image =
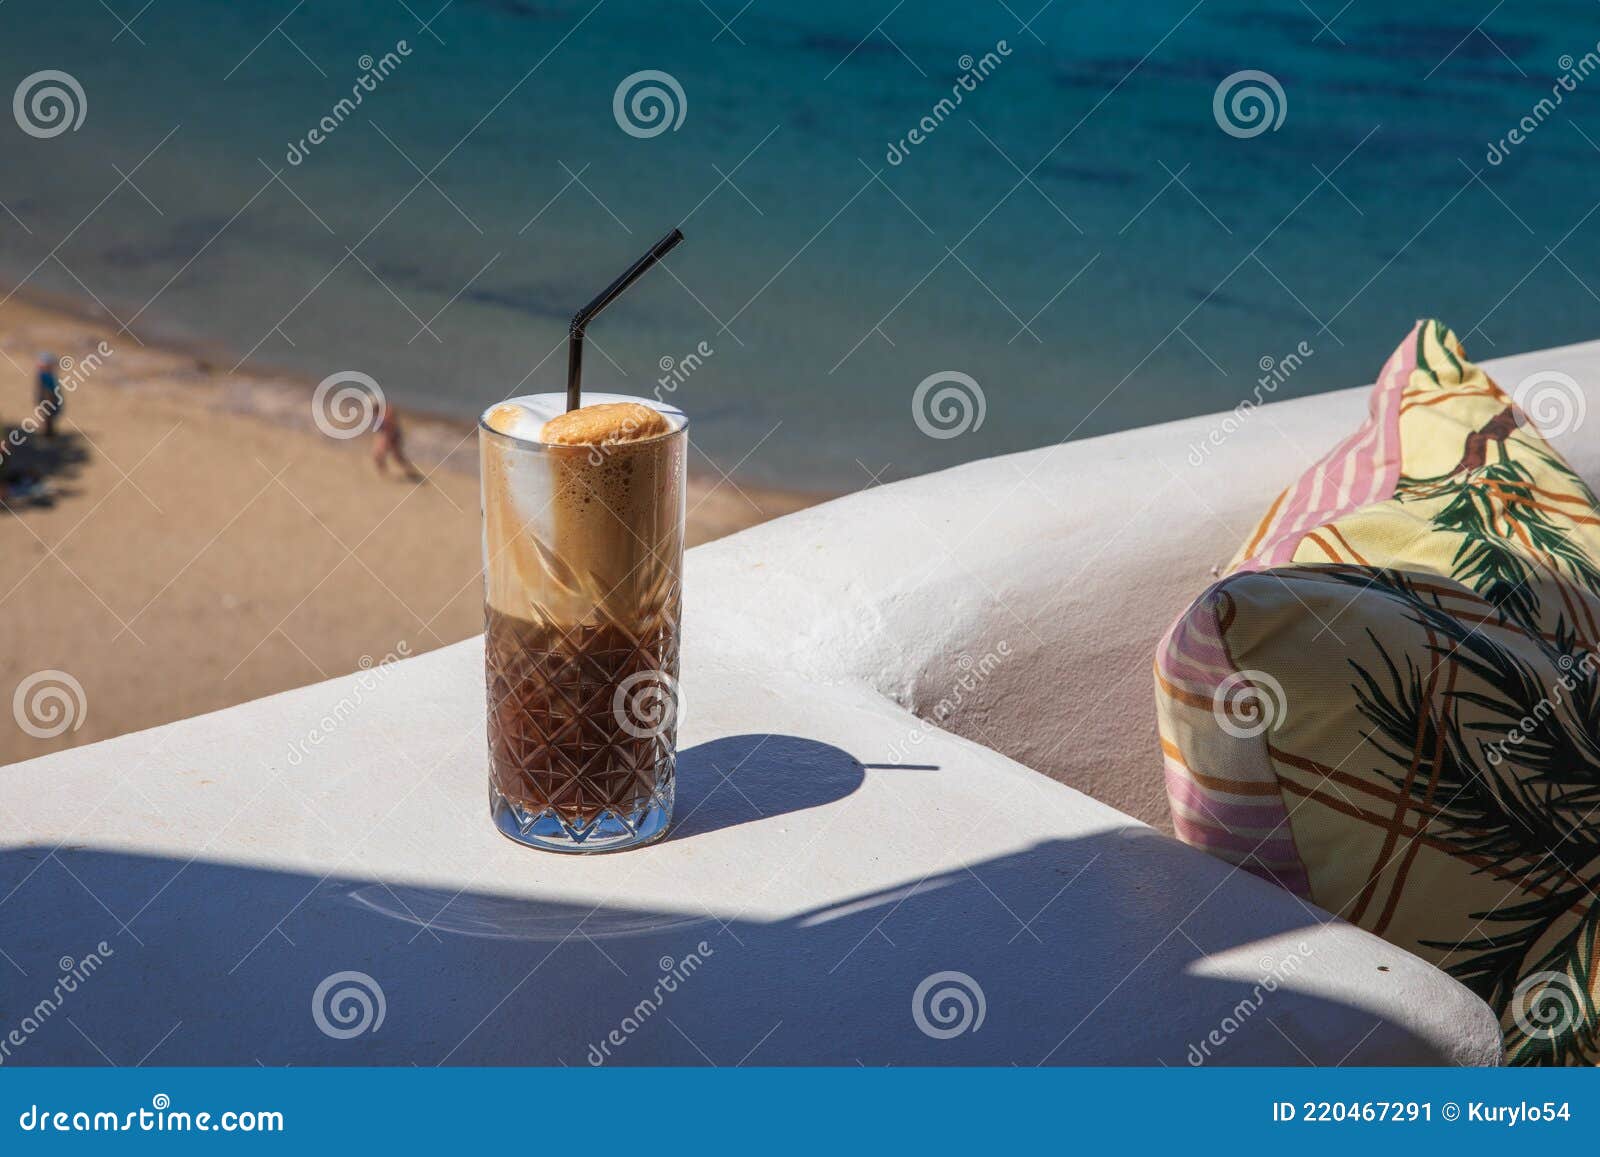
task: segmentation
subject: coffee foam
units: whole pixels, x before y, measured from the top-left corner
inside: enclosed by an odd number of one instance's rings
[[[483,423],[496,432],[525,441],[545,443],[545,427],[568,412],[565,393],[544,393],[509,398],[490,408],[482,417]],[[680,430],[688,421],[680,409],[655,400],[602,392],[586,392],[583,396],[584,406],[576,414],[607,406],[640,406],[654,411],[666,421],[668,430]],[[557,438],[547,440],[558,444],[566,440]]]
[[[642,440],[571,444],[551,439],[572,434],[546,428],[565,414],[565,395],[547,394],[512,399],[493,408],[482,419],[491,430],[538,446],[524,449],[484,439],[485,541],[489,601],[498,611],[530,621],[570,626],[600,618],[630,620],[676,590],[681,549],[685,440],[663,436],[687,424],[681,411],[643,399],[592,393],[586,398],[620,419],[646,408],[659,435]],[[579,422],[569,415],[561,424]]]
[[[672,428],[665,417],[656,410],[636,402],[587,405],[560,415],[546,423],[541,433],[542,440],[548,444],[606,446],[643,441],[669,433]]]

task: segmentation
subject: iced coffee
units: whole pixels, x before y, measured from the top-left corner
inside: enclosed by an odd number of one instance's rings
[[[492,406],[480,423],[486,605],[485,628],[491,811],[498,830],[518,842],[558,851],[604,851],[646,843],[664,834],[671,817],[674,787],[687,423],[681,411],[652,401],[586,392],[582,406],[568,411],[565,395],[540,393]]]

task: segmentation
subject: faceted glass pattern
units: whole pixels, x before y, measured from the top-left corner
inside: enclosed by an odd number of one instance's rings
[[[599,851],[646,842],[664,832],[672,810],[675,763],[678,600],[675,591],[652,621],[579,626],[565,631],[529,623],[487,609],[485,641],[491,771],[491,808],[498,828],[513,839],[554,850]]]

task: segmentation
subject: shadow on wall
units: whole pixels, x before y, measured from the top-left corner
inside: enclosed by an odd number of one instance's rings
[[[802,873],[810,895],[829,894],[833,868],[821,855],[726,864],[748,908],[712,893],[685,898],[681,910],[628,905],[624,894],[591,902],[511,894],[482,879],[471,890],[69,847],[14,847],[0,852],[1,1032],[4,1064],[788,1064],[1193,1064],[1190,1047],[1230,1023],[1223,1043],[1206,1047],[1210,1063],[1440,1062],[1430,1044],[1358,1007],[1297,991],[1289,961],[1320,913],[1283,904],[1268,886],[1246,878],[1221,901],[1215,888],[1228,870],[1140,827],[1067,840],[1053,840],[952,871],[861,894],[838,887],[836,900],[798,911],[783,900]],[[742,808],[772,814],[836,798],[862,777],[861,766],[838,750],[784,736],[745,737],[687,751],[689,767],[738,759],[784,776],[748,775],[745,791],[709,790],[690,807],[678,843],[738,822]],[[1201,975],[1203,956],[1248,943],[1263,972],[1282,967],[1285,981],[1263,997],[1260,982]],[[583,893],[580,865],[527,853],[528,876],[572,881],[568,895]],[[882,831],[884,858],[918,839],[915,831]],[[640,874],[660,863],[648,849],[630,855]],[[695,851],[724,857],[728,840],[705,840]],[[59,978],[96,966],[62,993]],[[484,819],[482,840],[501,840]]]

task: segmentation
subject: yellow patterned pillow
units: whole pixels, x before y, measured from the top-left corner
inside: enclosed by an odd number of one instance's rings
[[[1600,1059],[1600,720],[1600,517],[1593,494],[1440,322],[1420,322],[1387,363],[1372,395],[1368,420],[1278,498],[1225,576],[1178,618],[1156,659],[1158,713],[1174,827],[1182,839],[1289,889],[1435,963],[1481,994],[1501,1015],[1509,1061],[1526,1064],[1591,1064]]]

